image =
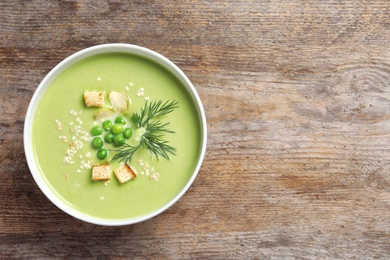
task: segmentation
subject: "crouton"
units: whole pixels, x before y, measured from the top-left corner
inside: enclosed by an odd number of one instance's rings
[[[110,179],[111,172],[109,164],[104,164],[100,165],[93,165],[92,168],[92,180],[106,180]]]
[[[115,175],[118,180],[121,184],[130,180],[136,178],[136,174],[134,172],[128,164],[125,164],[119,168],[114,170]]]
[[[120,112],[125,112],[128,108],[129,101],[127,96],[123,93],[114,91],[109,94],[109,98],[112,106],[115,111]]]
[[[104,92],[94,91],[85,91],[84,94],[84,101],[86,106],[89,107],[103,107],[104,105]]]

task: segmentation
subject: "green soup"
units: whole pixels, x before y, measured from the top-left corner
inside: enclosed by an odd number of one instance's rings
[[[185,186],[195,170],[201,149],[200,121],[196,106],[190,94],[179,80],[167,70],[155,62],[140,56],[123,53],[112,53],[93,56],[76,63],[67,69],[56,78],[42,97],[34,117],[32,134],[36,160],[44,179],[55,194],[69,206],[80,212],[99,218],[117,220],[141,217],[159,209],[171,201]],[[146,101],[151,102],[161,100],[177,101],[179,107],[161,118],[161,123],[170,123],[167,127],[176,133],[165,133],[164,138],[176,151],[176,155],[171,155],[170,159],[151,157],[148,150],[142,148],[137,151],[129,164],[137,172],[137,177],[120,185],[113,172],[109,181],[92,181],[90,166],[110,162],[116,148],[108,143],[109,156],[104,160],[97,159],[96,151],[91,145],[89,132],[93,126],[102,123],[94,117],[100,108],[85,107],[83,93],[87,91],[116,91],[125,93],[131,101],[130,110],[124,117],[135,132],[132,138],[136,138],[137,132],[131,124],[130,116],[135,112],[140,112]],[[77,141],[79,146],[76,153],[69,154],[68,148]],[[111,170],[120,167],[119,162],[111,163]]]

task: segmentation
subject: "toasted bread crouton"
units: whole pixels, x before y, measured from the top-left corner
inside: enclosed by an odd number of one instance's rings
[[[121,112],[125,112],[128,108],[129,102],[128,97],[123,93],[114,91],[109,94],[109,98],[112,106],[115,111]]]
[[[100,165],[93,165],[92,168],[92,180],[106,180],[110,179],[111,172],[109,164],[104,164]]]
[[[115,175],[118,180],[121,184],[130,180],[136,178],[136,175],[129,165],[125,163],[122,167],[119,168],[114,170]]]
[[[94,91],[85,91],[84,94],[84,101],[86,106],[89,107],[103,107],[104,105],[104,92]]]

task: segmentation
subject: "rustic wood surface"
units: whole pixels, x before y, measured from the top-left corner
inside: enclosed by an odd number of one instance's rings
[[[359,0],[329,1],[316,0],[164,1],[26,1],[1,0],[0,5],[0,162],[0,258],[67,258],[116,259],[120,258],[157,259],[390,259],[390,0]],[[105,227],[84,223],[67,215],[54,206],[37,187],[26,164],[23,148],[23,127],[25,113],[30,100],[40,81],[57,63],[74,52],[93,45],[114,42],[137,44],[159,52],[177,64],[193,82],[203,102],[207,114],[209,132],[207,154],[199,175],[190,190],[169,210],[146,222],[124,227]]]

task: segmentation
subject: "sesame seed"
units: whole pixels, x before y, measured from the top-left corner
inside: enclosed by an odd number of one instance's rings
[[[144,94],[144,90],[145,89],[141,88],[137,91],[137,96],[143,96]]]
[[[78,112],[74,110],[71,110],[70,113],[71,115],[76,116],[78,115]]]
[[[127,85],[125,88],[126,91],[129,91],[129,87]]]
[[[99,77],[98,76],[97,81],[101,81],[101,77]]]
[[[57,130],[62,130],[62,123],[56,119],[55,121],[57,125]]]
[[[159,177],[159,173],[155,172],[157,173],[154,173],[151,177],[150,175],[149,179],[154,179],[152,180],[158,181]]]
[[[133,82],[129,82],[129,86],[132,87],[134,86]]]

